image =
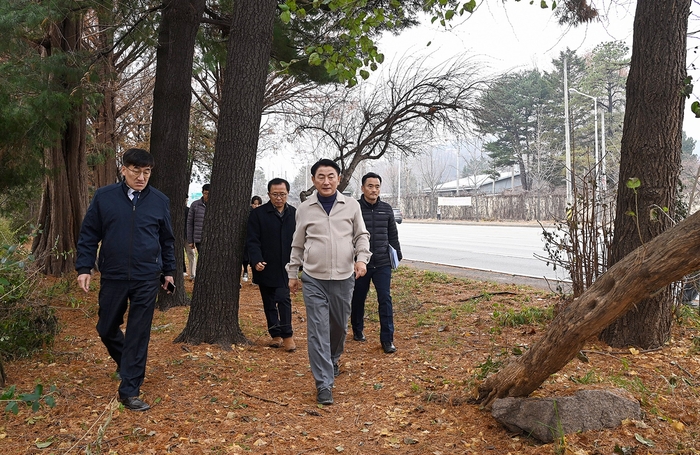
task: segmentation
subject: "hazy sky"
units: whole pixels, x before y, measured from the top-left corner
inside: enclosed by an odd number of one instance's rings
[[[550,9],[541,9],[537,0],[531,5],[529,1],[508,1],[493,0],[483,3],[471,17],[457,21],[449,31],[438,25],[427,24],[404,32],[398,36],[387,35],[379,43],[381,51],[385,53],[387,62],[405,55],[429,53],[435,61],[443,61],[459,52],[472,56],[484,65],[484,71],[495,74],[510,70],[538,68],[545,71],[552,71],[551,61],[568,47],[582,55],[593,50],[595,46],[603,42],[617,40],[626,41],[631,51],[633,18],[636,2],[615,2],[611,0],[600,2],[609,5],[609,10],[602,11],[601,21],[576,28],[560,26]],[[700,119],[695,119],[690,110],[690,104],[698,99],[700,92],[700,71],[689,71],[696,82],[696,93],[688,100],[683,129],[700,143]],[[688,54],[688,66],[698,61],[698,55],[691,50]],[[691,30],[698,27],[691,17]],[[697,43],[689,38],[689,47]],[[610,5],[612,3],[626,3],[626,5]]]
[[[385,54],[385,61],[380,70],[388,68],[394,60],[398,60],[405,56],[426,55],[437,64],[462,53],[476,59],[482,66],[485,75],[502,73],[509,70],[537,68],[547,71],[552,70],[551,61],[568,47],[583,55],[602,42],[617,40],[625,41],[631,49],[633,16],[636,2],[608,0],[604,2],[610,8],[601,12],[602,21],[576,28],[564,27],[559,25],[551,10],[539,8],[537,0],[532,5],[528,0],[514,1],[489,0],[480,6],[472,16],[455,20],[449,29],[430,23],[429,18],[423,25],[404,31],[398,36],[388,34],[378,41],[379,50]],[[293,162],[287,157],[272,155],[259,160],[258,165],[264,167],[267,175],[286,176],[291,181],[300,165],[300,161]],[[700,71],[690,71],[696,81],[696,92],[687,103],[683,130],[700,143],[700,119],[695,119],[689,108],[691,102],[697,100],[700,93]],[[697,54],[691,51],[688,55],[688,66],[697,61]],[[689,29],[700,29],[695,21]],[[689,39],[689,47],[696,43]]]

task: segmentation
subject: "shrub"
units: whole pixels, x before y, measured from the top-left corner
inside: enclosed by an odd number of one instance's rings
[[[8,227],[8,223],[0,218],[0,268],[0,358],[13,359],[29,356],[36,351],[51,343],[58,330],[58,324],[53,310],[45,304],[32,302],[31,293],[36,287],[36,281],[35,274],[30,272],[30,265],[33,261],[32,256],[21,247],[28,240],[24,238],[15,239]]]

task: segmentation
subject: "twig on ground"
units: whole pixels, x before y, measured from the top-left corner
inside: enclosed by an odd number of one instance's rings
[[[281,406],[288,406],[288,403],[281,402],[274,400],[256,396],[252,394],[250,394],[244,391],[241,391],[241,393],[249,397],[258,399],[259,400],[266,402],[277,404]]]
[[[673,365],[677,367],[687,375],[694,381],[697,379],[687,370],[675,361],[670,361],[671,365]]]
[[[104,429],[111,421],[112,414],[117,407],[118,407],[116,398],[112,399],[105,409],[97,418],[94,422],[86,431],[64,454],[65,455],[72,451],[90,432],[101,420],[103,416],[108,415],[104,425],[99,429],[98,434],[98,438],[102,437],[104,433]]]
[[[611,352],[592,350],[582,350],[579,352],[587,353],[591,353],[603,355],[607,355],[611,356],[618,355],[630,354],[630,351],[626,350],[622,351],[609,351]],[[663,349],[663,347],[654,348],[643,350],[638,351],[640,354],[654,352]]]
[[[509,291],[502,291],[498,292],[486,292],[469,297],[462,299],[457,300],[457,302],[463,302],[488,296],[499,295],[517,295],[517,293]]]

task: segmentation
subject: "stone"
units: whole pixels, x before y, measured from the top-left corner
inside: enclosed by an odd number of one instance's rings
[[[552,442],[565,434],[618,427],[624,419],[641,420],[642,414],[639,402],[627,392],[621,389],[610,390],[584,390],[576,392],[573,396],[538,398],[515,398],[511,397],[494,400],[492,407],[492,415],[502,426],[515,433],[524,433],[546,443]]]

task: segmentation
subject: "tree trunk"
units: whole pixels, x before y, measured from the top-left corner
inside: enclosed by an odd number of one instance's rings
[[[45,179],[39,221],[40,233],[35,237],[32,247],[32,251],[44,273],[57,276],[74,270],[75,258],[73,253],[76,248],[81,222],[86,211],[88,200],[86,177],[87,173],[86,146],[86,115],[85,104],[80,102],[72,118],[66,122],[61,138],[54,146],[45,149],[45,166],[48,171]],[[48,53],[62,52],[68,54],[77,54],[81,49],[82,16],[74,13],[59,23],[52,24],[50,28]],[[62,81],[65,91],[70,92],[80,85],[80,80],[71,80],[71,75],[66,75]],[[64,74],[72,74],[69,70]]]
[[[586,291],[554,319],[541,339],[537,341],[525,355],[510,363],[502,370],[487,379],[479,388],[479,402],[488,407],[496,398],[526,396],[535,390],[552,374],[558,371],[568,363],[583,346],[585,342],[637,303],[687,274],[700,268],[700,211],[686,220],[656,237],[630,254],[610,268]]]
[[[637,3],[634,25],[633,47],[627,86],[627,98],[621,149],[620,171],[613,241],[610,252],[610,264],[614,264],[643,243],[648,242],[671,226],[676,207],[677,187],[680,174],[683,110],[685,99],[683,95],[683,81],[686,76],[686,38],[691,0],[671,0],[660,2],[645,0]],[[634,308],[604,330],[599,337],[613,347],[637,346],[646,349],[660,346],[669,339],[672,320],[673,295],[669,286],[649,298],[638,302]],[[638,178],[642,184],[636,191],[625,187],[630,178]],[[668,207],[668,216],[660,209]]]
[[[114,52],[111,50],[114,44],[114,37],[113,28],[99,23],[100,33],[96,40],[99,44],[98,49],[109,50],[101,56],[99,73],[103,88],[101,91],[103,99],[97,111],[97,117],[95,121],[95,146],[89,158],[93,173],[92,186],[98,188],[117,182],[119,177],[116,159],[116,117],[115,88],[117,73],[114,64]],[[96,20],[101,22],[107,20],[99,15]]]
[[[161,290],[157,305],[159,309],[166,310],[170,307],[187,304],[187,297],[184,291],[183,273],[185,240],[183,234],[186,225],[183,204],[188,192],[190,174],[185,171],[188,166],[188,144],[191,101],[191,82],[195,40],[204,9],[205,0],[192,0],[184,1],[170,0],[164,4],[158,39],[157,58],[150,150],[156,162],[156,166],[150,183],[170,198],[172,227],[175,234],[175,253],[177,269],[175,276],[176,291],[173,295]]]
[[[247,342],[238,322],[241,260],[249,206],[249,197],[254,175],[259,132],[277,0],[239,0],[234,3],[233,19],[229,44],[211,183],[212,189],[205,217],[202,251],[202,264],[198,263],[197,276],[189,317],[185,328],[175,341],[180,342],[217,344],[228,348],[233,343]]]

